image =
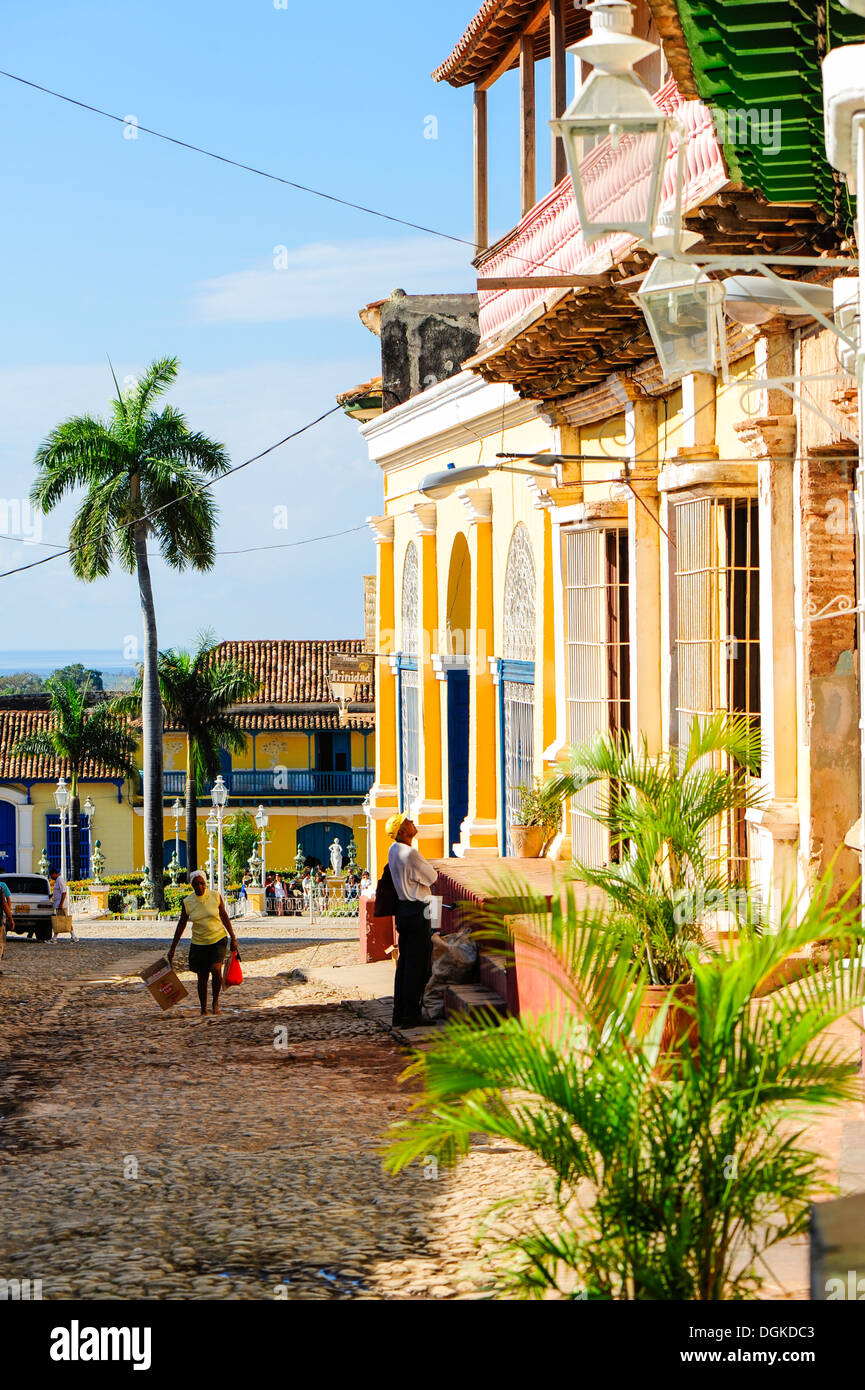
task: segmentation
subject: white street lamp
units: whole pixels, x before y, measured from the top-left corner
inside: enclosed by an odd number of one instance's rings
[[[693,372],[716,373],[719,350],[723,361],[725,357],[725,337],[721,308],[724,297],[723,285],[709,279],[704,268],[659,256],[652,264],[634,298],[643,311],[665,379],[678,378]]]
[[[456,490],[469,483],[482,480],[493,472],[500,471],[523,474],[527,476],[540,477],[545,476],[534,469],[525,469],[512,466],[503,461],[491,460],[487,464],[452,465],[425,476],[418,486],[418,491],[431,500],[442,500],[448,497]],[[558,456],[535,455],[531,457],[531,462],[548,468],[559,462]]]
[[[171,810],[175,823],[175,857],[178,864],[180,863],[179,856],[179,827],[181,818],[184,813],[184,808],[178,797],[172,805]]]
[[[228,789],[221,774],[219,774],[212,789],[211,796],[217,819],[217,854],[218,888],[220,895],[224,895],[223,823],[224,810],[228,800]]]
[[[214,886],[214,837],[218,829],[218,822],[215,813],[211,813],[207,818],[205,825],[208,838],[208,880],[209,888],[212,890]]]
[[[65,883],[67,875],[66,834],[66,818],[70,800],[70,792],[64,777],[60,776],[54,794],[55,804],[59,813],[61,849],[61,876]]]
[[[96,808],[91,796],[88,794],[82,809],[87,818],[87,846],[88,852],[87,857],[90,876],[92,877],[93,868],[92,861],[93,842],[92,829],[92,822],[96,812]]]
[[[261,803],[255,817],[256,824],[260,833],[260,880],[261,888],[264,889],[266,880],[265,853],[266,831],[269,822],[269,817]]]
[[[656,225],[671,137],[678,134],[680,150],[684,141],[677,120],[664,113],[633,69],[635,64],[657,50],[657,45],[633,36],[633,11],[629,0],[597,0],[586,8],[591,16],[591,35],[570,47],[568,51],[594,68],[560,119],[549,122],[553,132],[562,140],[573,185],[580,227],[587,246],[608,233],[627,232],[650,242]],[[677,179],[676,198],[680,196],[681,181]]]

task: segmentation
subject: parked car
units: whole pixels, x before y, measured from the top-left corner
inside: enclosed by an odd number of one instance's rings
[[[10,906],[14,917],[14,930],[18,935],[32,931],[41,942],[52,938],[52,920],[53,908],[50,885],[47,877],[41,875],[10,873],[0,873],[0,879],[6,884],[11,896]]]

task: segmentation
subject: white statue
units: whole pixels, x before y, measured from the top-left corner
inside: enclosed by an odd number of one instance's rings
[[[343,852],[341,844],[339,840],[335,838],[330,847],[330,860],[333,874],[338,875],[341,873],[343,861]]]

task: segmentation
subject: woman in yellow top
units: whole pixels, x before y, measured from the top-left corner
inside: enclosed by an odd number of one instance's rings
[[[168,961],[172,962],[177,945],[186,927],[191,922],[192,938],[187,966],[197,975],[197,984],[202,1016],[207,1014],[207,988],[209,975],[212,983],[212,1014],[220,1013],[218,1000],[222,984],[222,968],[229,938],[233,949],[240,960],[237,938],[221,897],[217,891],[208,888],[205,873],[196,869],[190,876],[190,883],[193,890],[183,901],[181,913],[172,943],[167,953]]]

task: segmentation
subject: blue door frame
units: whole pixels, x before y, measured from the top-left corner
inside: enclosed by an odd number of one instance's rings
[[[0,801],[0,872],[15,872],[17,865],[16,809],[14,804],[4,801]]]
[[[453,845],[459,841],[461,826],[468,812],[469,748],[469,713],[470,691],[469,671],[465,669],[449,669],[446,679],[447,703],[448,769],[448,836],[447,853],[451,858],[454,854]]]
[[[507,778],[505,724],[505,683],[510,682],[534,686],[535,680],[535,663],[531,661],[524,661],[508,659],[499,659],[497,663],[498,692],[500,793],[501,841],[501,853],[505,855],[507,848]]]

